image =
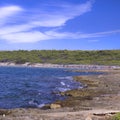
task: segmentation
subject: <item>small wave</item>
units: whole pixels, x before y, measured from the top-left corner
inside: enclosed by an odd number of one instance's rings
[[[65,77],[66,79],[73,80],[73,77],[69,76]]]
[[[61,82],[61,85],[65,86],[65,83],[63,82]]]
[[[68,88],[59,88],[57,89],[61,92],[64,92],[72,89]]]
[[[38,102],[34,101],[29,101],[29,105],[27,107],[37,108],[41,108],[45,106],[44,102],[43,104],[38,104]]]
[[[32,100],[28,102],[30,106],[38,106],[38,104],[39,104],[37,100]]]
[[[65,87],[70,88],[70,85],[63,82],[60,82],[62,86],[67,86]]]
[[[65,76],[67,77],[57,77],[57,78],[62,80],[63,79],[72,80],[74,79],[70,76]]]
[[[70,85],[67,85],[67,87],[70,87]]]
[[[45,104],[44,103],[39,105],[36,107],[41,108],[45,106]]]
[[[77,88],[80,89],[84,88],[82,85]]]

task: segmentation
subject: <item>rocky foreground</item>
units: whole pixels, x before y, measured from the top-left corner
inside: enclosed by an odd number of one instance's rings
[[[44,109],[31,109],[33,108],[26,109],[18,108],[20,109],[4,110],[0,109],[0,120],[111,120],[111,117],[118,112],[120,112],[120,70],[118,69],[114,70],[104,70],[105,74],[100,75],[88,76],[80,76],[73,78],[77,81],[81,82],[85,87],[82,89],[76,90],[72,90],[65,92],[60,93],[60,94],[68,96],[68,99],[67,99],[63,101],[57,101],[51,105],[47,105],[42,108]]]

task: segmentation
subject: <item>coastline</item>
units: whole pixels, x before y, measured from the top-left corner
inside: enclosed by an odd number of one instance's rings
[[[118,112],[120,112],[120,100],[119,102],[120,96],[120,70],[115,68],[113,69],[102,69],[103,72],[106,72],[107,70],[107,74],[87,76],[76,76],[74,79],[79,82],[80,82],[85,85],[87,85],[86,87],[82,89],[76,90],[67,91],[60,94],[62,94],[68,96],[68,97],[69,98],[64,101],[56,101],[54,104],[60,105],[60,107],[58,108],[43,110],[38,108],[34,109],[30,108],[26,109],[22,108],[7,110],[0,110],[0,119],[3,120],[28,120],[44,120],[62,120],[60,119],[67,120],[87,120],[87,118],[92,118],[88,120],[96,119],[94,120],[100,120],[102,117],[102,120],[106,120],[113,115]],[[98,68],[97,71],[99,71]]]
[[[29,62],[22,64],[17,64],[13,62],[0,62],[0,67],[31,67],[46,68],[73,68],[83,70],[109,70],[116,69],[120,69],[120,66],[116,66],[102,65],[90,65],[76,64],[58,64],[44,63],[29,63]]]

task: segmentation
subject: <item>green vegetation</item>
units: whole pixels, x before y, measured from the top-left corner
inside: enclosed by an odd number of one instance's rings
[[[118,113],[109,120],[120,120],[120,113]]]
[[[89,64],[106,65],[120,65],[120,50],[108,50],[90,51],[86,51],[78,50],[74,51],[64,50],[34,50],[30,51],[24,50],[20,50],[18,51],[0,51],[0,62],[14,62],[18,64],[21,64],[26,62],[35,63],[45,63],[62,64]]]

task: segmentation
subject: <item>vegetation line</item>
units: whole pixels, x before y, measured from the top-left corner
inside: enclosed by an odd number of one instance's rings
[[[16,51],[0,51],[0,62],[4,63],[8,62],[12,62],[18,64],[23,64],[27,62],[34,63],[43,63],[60,64],[75,64],[98,65],[120,65],[120,50],[107,50],[89,51],[75,50],[71,51],[67,50],[33,50],[29,51],[25,50],[20,50]]]

